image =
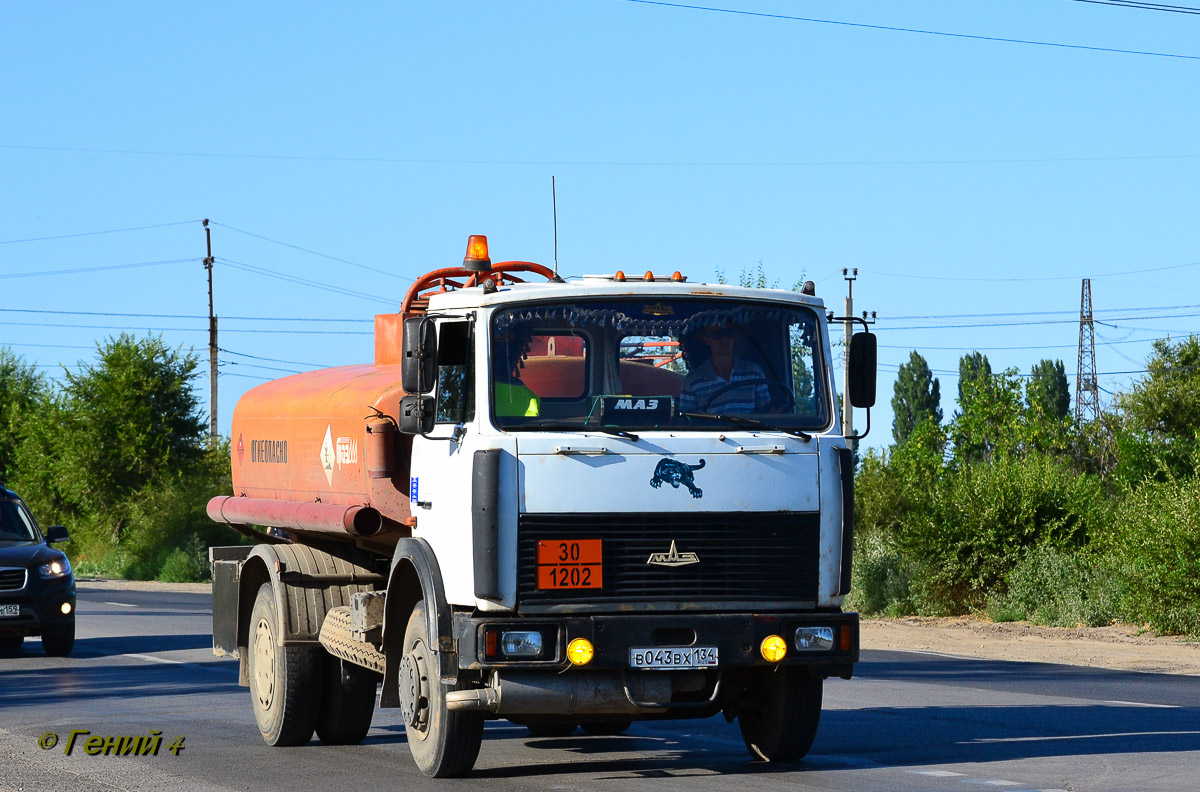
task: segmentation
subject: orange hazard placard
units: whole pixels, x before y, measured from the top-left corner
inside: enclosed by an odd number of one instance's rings
[[[595,588],[602,588],[602,539],[583,540],[546,540],[537,542],[537,589]]]

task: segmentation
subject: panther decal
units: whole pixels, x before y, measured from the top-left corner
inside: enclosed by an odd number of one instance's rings
[[[701,469],[705,466],[705,459],[700,459],[698,465],[691,465],[672,459],[663,459],[658,462],[650,483],[652,487],[659,488],[664,482],[669,484],[676,489],[683,485],[689,490],[693,498],[701,498],[704,492],[694,484],[693,471]]]

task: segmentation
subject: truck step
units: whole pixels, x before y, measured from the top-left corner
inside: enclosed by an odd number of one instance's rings
[[[319,639],[323,647],[334,656],[382,674],[385,666],[385,657],[372,644],[356,640],[351,635],[351,609],[347,606],[333,608],[328,611],[322,623]]]

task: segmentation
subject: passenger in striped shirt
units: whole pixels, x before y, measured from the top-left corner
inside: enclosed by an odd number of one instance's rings
[[[695,339],[707,347],[710,353],[708,360],[694,368],[685,378],[681,391],[680,408],[682,412],[702,412],[717,414],[767,412],[770,402],[770,396],[763,371],[756,363],[736,359],[735,350],[735,331],[731,326],[711,325],[704,328],[695,335]],[[740,386],[734,384],[740,382],[748,383]]]

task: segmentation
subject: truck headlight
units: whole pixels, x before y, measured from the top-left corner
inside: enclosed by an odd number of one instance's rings
[[[502,654],[508,657],[541,657],[543,649],[543,635],[537,631],[504,631],[501,636],[500,646]]]
[[[795,646],[798,651],[827,651],[832,649],[834,645],[834,629],[830,627],[799,627],[796,631],[794,641]]]
[[[49,579],[58,578],[70,574],[71,568],[68,560],[64,557],[40,566],[38,570],[41,577],[45,579]]]

